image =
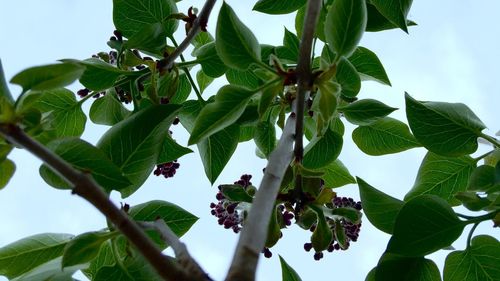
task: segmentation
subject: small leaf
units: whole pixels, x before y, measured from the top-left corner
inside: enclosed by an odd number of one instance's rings
[[[55,64],[33,67],[26,69],[15,75],[10,82],[19,85],[23,88],[23,92],[30,90],[48,90],[65,87],[65,86],[69,85],[79,78],[83,73],[86,67],[73,63],[59,63]]]
[[[166,136],[165,140],[157,161],[158,164],[170,162],[178,159],[184,155],[194,152],[192,150],[186,147],[184,147],[180,145],[174,140],[169,136]]]
[[[0,248],[0,275],[3,275],[11,279],[31,270],[32,269],[53,259],[62,255],[65,245],[74,235],[66,234],[45,233],[27,237]]]
[[[496,183],[495,176],[495,167],[487,165],[482,165],[475,168],[470,176],[468,185],[466,190],[477,191],[486,191],[493,187]]]
[[[500,242],[493,237],[485,235],[480,235],[473,238],[470,246],[464,251],[456,251],[449,254],[446,259],[443,273],[444,281],[464,280],[471,281],[491,281],[500,280],[500,269],[498,266],[498,261],[500,261]]]
[[[417,196],[424,194],[432,194],[442,198],[452,205],[458,205],[459,203],[454,197],[455,194],[460,191],[465,191],[470,176],[476,165],[475,160],[469,156],[453,157],[440,156],[429,151],[423,160],[418,172],[414,185],[410,191],[405,195],[405,202]]]
[[[327,223],[322,209],[316,206],[310,206],[312,210],[316,213],[317,217],[317,223],[313,233],[311,237],[311,241],[314,249],[317,253],[327,249],[333,239],[333,234],[330,228]]]
[[[0,190],[4,188],[8,183],[14,174],[16,169],[16,166],[14,162],[9,159],[4,159],[2,162],[0,159]]]
[[[179,105],[169,104],[163,105],[152,106],[136,113],[115,125],[104,134],[98,142],[97,147],[104,151],[111,161],[117,165],[132,184],[119,190],[123,198],[127,197],[136,191],[144,182],[148,178],[157,162],[165,137],[168,133],[168,127],[170,126],[180,107]]]
[[[207,75],[203,70],[199,70],[196,75],[196,79],[199,86],[200,93],[203,93],[208,86],[214,81],[214,78]]]
[[[478,146],[477,139],[482,130],[486,127],[482,122],[465,104],[459,103],[429,102],[421,102],[414,99],[409,95],[405,94],[406,106],[406,113],[410,127],[417,140],[426,148],[435,153],[447,156],[460,156],[473,153],[477,150]]]
[[[228,200],[238,202],[245,202],[252,203],[253,198],[247,193],[244,187],[238,184],[222,184],[224,185],[219,185],[219,188],[222,193]]]
[[[344,228],[340,222],[339,220],[335,220],[335,225],[334,229],[335,239],[339,245],[341,249],[345,249],[349,246],[345,243],[347,243],[347,239],[346,234]]]
[[[337,109],[337,102],[339,94],[341,87],[336,83],[330,80],[318,84],[318,91],[314,99],[312,108],[315,109],[317,108],[324,123],[328,124],[330,120],[334,117]]]
[[[64,60],[66,61],[76,63],[85,66],[85,70],[79,80],[82,85],[89,89],[93,91],[102,91],[112,87],[120,76],[132,73],[120,69],[110,64],[105,62],[100,59],[94,58],[90,58],[82,61],[72,60]]]
[[[486,198],[481,197],[479,196],[474,192],[458,192],[454,197],[459,200],[464,207],[472,211],[479,211],[485,209],[489,206],[490,206],[492,202]]]
[[[397,108],[390,107],[381,102],[377,100],[371,99],[362,99],[338,108],[340,112],[341,111],[349,122],[358,125],[369,125],[377,121],[393,112]]]
[[[393,234],[394,225],[398,214],[405,203],[380,191],[367,183],[362,178],[357,178],[361,200],[364,212],[371,224],[380,230],[389,234]]]
[[[302,280],[295,270],[280,256],[279,255],[281,268],[282,274],[282,281],[302,281]]]
[[[261,57],[260,46],[256,38],[250,29],[244,25],[236,15],[231,7],[224,1],[219,13],[216,30],[216,46],[217,52],[224,63],[229,67],[241,70],[245,70],[253,63],[260,62]]]
[[[404,31],[408,33],[407,24],[407,20],[406,18],[410,9],[412,4],[412,0],[372,0],[371,2],[383,16],[396,25]]]
[[[196,121],[188,143],[189,145],[194,144],[223,129],[234,123],[243,113],[249,100],[256,93],[241,87],[232,85],[226,85],[219,90],[215,98],[214,102],[207,105],[202,109]]]
[[[197,60],[200,64],[205,74],[210,77],[215,78],[219,77],[224,74],[227,70],[227,66],[221,59],[221,58],[217,52],[216,47],[216,42],[210,42],[200,47],[200,48],[195,51],[194,56],[196,56]]]
[[[267,235],[265,245],[265,247],[270,248],[274,246],[279,240],[281,238],[282,234],[279,220],[281,219],[282,221],[282,215],[280,211],[279,211],[275,206],[273,211],[272,211],[270,220],[268,226]]]
[[[337,68],[335,77],[337,81],[341,86],[341,91],[342,95],[349,97],[355,97],[359,92],[361,88],[361,79],[359,74],[354,66],[347,59],[343,58],[339,62]]]
[[[353,131],[352,136],[354,143],[365,153],[373,156],[396,153],[421,146],[409,130],[408,126],[400,121],[389,117],[385,117],[367,126],[360,126]]]
[[[175,2],[172,0],[113,0],[113,21],[115,26],[125,37],[129,38],[140,32],[145,26],[157,23],[161,24],[167,36],[172,36],[178,26],[178,21],[174,19],[170,19],[169,15],[177,13],[177,8]]]
[[[66,138],[52,141],[46,146],[56,154],[76,168],[92,175],[95,180],[108,192],[112,190],[118,190],[129,185],[130,181],[125,177],[121,171],[103,152],[92,145],[78,138]],[[72,187],[66,184],[62,186],[56,184],[65,181],[61,178],[47,166],[44,163],[40,168],[40,173],[43,179],[49,184],[57,188],[65,188]],[[57,177],[55,183],[53,177]]]
[[[260,116],[264,116],[264,115],[268,109],[272,104],[278,94],[283,91],[283,85],[282,81],[279,82],[266,88],[262,91],[258,107],[258,111]]]
[[[123,120],[132,113],[124,107],[122,103],[118,100],[116,96],[116,92],[114,89],[110,89],[104,96],[95,100],[92,104],[89,112],[89,116],[92,122],[96,124],[105,125],[111,126]]]
[[[375,269],[375,280],[394,281],[441,281],[440,271],[434,261],[420,257],[413,257],[411,258],[385,253],[382,257]]]
[[[326,166],[334,161],[339,155],[342,149],[343,141],[342,136],[335,132],[329,129],[327,129],[323,136],[315,136],[311,141],[304,149],[303,166],[307,168],[314,169],[318,169]]]
[[[276,131],[274,123],[267,122],[263,121],[265,122],[260,122],[256,125],[254,133],[254,140],[258,148],[267,158],[274,149],[276,145],[277,140],[276,139]]]
[[[360,75],[363,80],[373,80],[386,85],[391,86],[390,81],[382,64],[376,54],[370,50],[364,47],[359,46],[355,51],[349,58],[349,60],[356,69]]]
[[[357,224],[361,222],[361,218],[362,216],[361,212],[354,208],[350,207],[339,207],[331,210],[331,214],[335,216],[337,216],[347,220],[353,223],[353,224]],[[341,231],[344,231],[343,227]]]
[[[291,13],[297,10],[301,7],[305,5],[306,0],[260,0],[254,5],[253,10],[268,14],[286,14]]]
[[[324,181],[324,186],[327,188],[335,188],[343,186],[347,184],[356,183],[355,178],[350,174],[348,170],[340,160],[337,159],[331,163],[323,168],[324,174],[322,178]]]
[[[61,265],[62,261],[62,257],[58,257],[34,268],[28,272],[11,280],[14,281],[37,281],[41,280],[48,281],[73,281],[77,280],[72,277],[78,270],[82,270],[86,268],[89,264],[81,264],[69,267],[62,269]]]
[[[341,56],[349,57],[355,50],[365,30],[367,21],[367,15],[366,4],[364,0],[336,0],[328,9],[328,13],[326,17],[325,26],[325,35],[326,41],[333,52],[334,52]]]
[[[367,6],[368,20],[367,22],[366,31],[371,32],[375,32],[393,29],[398,28],[398,26],[393,23],[381,14],[373,4],[367,2]],[[406,25],[409,26],[413,26],[417,25],[416,23],[412,21],[407,19],[406,21]]]
[[[467,223],[460,220],[447,202],[439,197],[432,195],[422,195],[412,199],[405,204],[400,211],[397,217],[392,238],[390,240],[386,251],[392,253],[408,257],[417,257],[426,255],[434,252],[440,249],[451,245],[461,234],[464,228]]]
[[[15,104],[14,103],[14,100],[11,94],[7,84],[6,82],[5,75],[3,69],[1,59],[0,61],[0,103],[3,99],[4,100],[11,105]],[[1,109],[1,105],[0,107]]]
[[[67,243],[64,249],[64,253],[62,259],[62,268],[80,264],[84,264],[94,259],[98,254],[102,244],[109,239],[118,234],[119,233],[105,232],[88,232],[79,235],[75,237]]]

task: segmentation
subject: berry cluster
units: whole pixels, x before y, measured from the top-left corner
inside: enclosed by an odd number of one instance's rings
[[[180,166],[180,164],[176,162],[178,161],[176,160],[173,161],[161,164],[158,164],[156,168],[153,173],[157,176],[163,175],[165,178],[169,178],[174,176],[176,172],[176,171]]]

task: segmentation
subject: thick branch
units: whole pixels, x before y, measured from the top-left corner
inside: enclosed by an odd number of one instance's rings
[[[216,0],[206,0],[206,1],[201,11],[194,22],[186,37],[172,53],[166,58],[162,62],[162,68],[158,70],[161,72],[170,69],[175,60],[183,53],[190,43],[201,29],[202,26],[206,26],[210,14],[215,4]]]
[[[289,116],[279,142],[276,148],[270,156],[263,178],[252,204],[252,206],[242,231],[232,263],[225,281],[255,281],[255,274],[260,253],[264,248],[267,236],[269,222],[284,174],[293,157],[292,148],[294,138],[301,160],[303,152],[302,138],[303,134],[303,117],[305,97],[309,93],[312,83],[311,65],[310,67],[312,43],[321,5],[321,0],[309,0],[299,51],[299,62],[297,67],[298,85],[298,96],[291,109],[297,114]]]
[[[17,126],[12,124],[0,124],[0,135],[12,143],[24,148],[40,159],[68,181],[74,185],[73,193],[77,194],[91,203],[107,217],[129,240],[146,259],[164,280],[203,280],[201,279],[192,279],[184,269],[178,264],[164,256],[156,245],[135,222],[129,219],[129,217],[112,203],[104,192],[90,176],[75,169],[63,159],[49,150],[41,144],[29,136]]]

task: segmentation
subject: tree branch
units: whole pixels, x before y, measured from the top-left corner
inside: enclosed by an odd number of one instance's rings
[[[74,169],[71,165],[25,133],[24,131],[17,126],[12,124],[4,124],[0,123],[0,133],[4,138],[20,147],[24,148],[40,159],[49,166],[61,176],[74,185],[72,192],[82,197],[88,201],[106,216],[137,249],[152,266],[164,280],[189,280],[198,281],[207,279],[194,279],[178,264],[167,258],[150,238],[146,235],[144,231],[123,212],[116,207],[109,199],[100,186],[93,180],[91,176]]]
[[[205,27],[208,20],[210,14],[215,4],[216,0],[206,0],[206,1],[201,11],[194,22],[186,37],[172,53],[168,55],[165,59],[161,61],[161,67],[158,71],[162,72],[170,69],[175,60],[180,56],[189,45],[190,43],[201,29]]]
[[[289,117],[284,127],[282,135],[276,148],[270,156],[263,178],[253,201],[252,206],[242,231],[233,260],[225,281],[255,281],[255,274],[260,254],[266,243],[269,222],[284,174],[292,159],[293,155],[292,149],[294,138],[296,142],[296,152],[301,160],[303,152],[302,138],[303,134],[303,117],[305,97],[309,93],[312,83],[312,77],[310,61],[314,33],[321,6],[321,0],[309,0],[306,15],[299,51],[299,60],[297,68],[298,86],[298,96],[292,105],[292,109],[296,114]]]

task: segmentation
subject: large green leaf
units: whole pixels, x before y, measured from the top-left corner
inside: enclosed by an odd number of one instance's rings
[[[407,25],[407,20],[406,18],[411,7],[413,0],[372,0],[371,2],[383,16],[406,32],[408,32]]]
[[[92,103],[89,113],[89,116],[92,122],[96,124],[107,125],[111,126],[125,119],[131,112],[125,108],[121,102],[117,98],[115,89],[110,89],[103,97],[99,98]]]
[[[397,215],[405,203],[378,190],[374,187],[370,185],[361,178],[357,178],[357,182],[359,187],[360,196],[363,207],[363,210],[368,219],[376,228],[389,234],[392,234]]]
[[[367,2],[367,7],[368,19],[366,29],[366,31],[372,32],[376,32],[386,30],[397,28],[399,27],[390,21],[380,13],[374,5]],[[406,25],[408,26],[412,26],[416,25],[416,23],[410,20],[406,20]]]
[[[94,58],[90,58],[82,61],[70,60],[66,60],[64,61],[77,63],[84,66],[86,68],[79,80],[82,85],[91,90],[96,91],[102,91],[107,89],[113,86],[118,78],[123,75],[128,73],[128,74],[132,73],[120,69],[100,59]]]
[[[434,261],[420,257],[403,257],[396,255],[385,253],[379,262],[375,270],[375,280],[392,281],[441,281],[440,271]]]
[[[39,98],[32,104],[32,108],[39,110],[43,113],[47,113],[44,119],[49,123],[51,127],[55,129],[56,136],[60,137],[79,136],[83,133],[87,119],[81,107],[81,104],[77,102],[74,94],[70,91],[64,88],[55,89],[41,92]]]
[[[218,16],[216,31],[216,45],[217,53],[225,64],[232,68],[243,70],[247,69],[252,63],[260,62],[261,55],[260,46],[256,38],[250,29],[244,25],[236,15],[231,7],[224,1]]]
[[[168,133],[168,129],[181,106],[168,103],[167,105],[156,105],[143,110],[118,123],[106,132],[98,142],[97,147],[104,151],[112,161],[121,169],[124,174],[133,184],[120,190],[122,197],[127,197],[133,193],[141,186],[151,173],[157,161],[160,152],[165,138]]]
[[[343,186],[347,184],[356,183],[356,179],[350,174],[348,170],[340,160],[337,159],[321,169],[325,174],[321,177],[324,181],[324,186],[327,188],[334,188]]]
[[[360,75],[363,80],[373,80],[383,84],[391,86],[390,80],[389,79],[382,64],[376,54],[370,50],[364,47],[359,46],[355,51],[349,58],[349,60],[356,69]]]
[[[113,0],[113,21],[115,26],[125,37],[129,38],[138,33],[146,26],[158,23],[162,25],[167,36],[171,36],[177,28],[178,24],[177,20],[169,19],[169,15],[177,13],[177,8],[175,2],[172,0]]]
[[[260,84],[260,80],[258,76],[253,72],[254,67],[250,67],[250,68],[246,70],[228,69],[226,73],[225,74],[226,78],[230,84],[244,87],[248,89],[253,89],[257,88]]]
[[[49,90],[64,87],[71,84],[83,74],[85,67],[75,63],[68,62],[66,63],[62,63],[40,66],[32,67],[22,71],[13,77],[10,82],[22,86],[24,92],[31,90]]]
[[[328,13],[324,24],[325,30],[325,39],[332,51],[341,56],[349,57],[355,50],[365,30],[367,21],[367,15],[366,4],[364,0],[335,0],[332,5],[328,9]]]
[[[0,190],[4,188],[8,183],[14,174],[16,169],[16,166],[14,162],[9,159],[3,159],[5,160],[0,160]]]
[[[129,40],[124,43],[124,48],[131,49],[136,49],[155,54],[162,55],[166,47],[166,40],[165,38],[167,35],[163,26],[160,22],[152,24],[147,24],[142,27],[140,31],[129,37]]]
[[[79,281],[72,277],[76,271],[86,268],[89,264],[81,264],[64,268],[62,270],[62,257],[59,257],[40,265],[26,273],[11,280],[14,281],[41,281],[39,280],[48,281]]]
[[[360,126],[353,131],[352,137],[356,145],[365,153],[369,155],[381,155],[395,153],[421,146],[409,130],[407,125],[400,121],[389,117],[385,117],[370,125],[366,126]]]
[[[405,202],[417,196],[424,194],[432,194],[442,198],[452,205],[457,205],[461,203],[453,196],[458,192],[465,191],[469,181],[470,176],[475,168],[476,164],[475,160],[469,156],[453,157],[440,156],[429,151],[423,160],[418,172],[414,185],[410,191],[405,195]]]
[[[254,5],[253,10],[268,14],[287,14],[295,11],[306,4],[306,0],[260,0]]]
[[[304,149],[304,154],[303,163],[304,167],[311,169],[318,169],[326,166],[333,162],[339,155],[342,149],[343,139],[341,135],[329,129],[327,129],[323,136],[315,136],[311,141]]]
[[[0,61],[0,101],[1,103],[3,99],[4,100],[11,105],[14,104],[14,100],[11,94],[7,84],[6,82],[5,75],[3,69],[1,59]],[[0,105],[0,110],[2,107],[0,103]]]
[[[243,113],[248,102],[255,92],[238,86],[231,85],[227,85],[219,89],[214,102],[207,105],[202,109],[196,120],[189,139],[189,145],[194,144],[233,124]]]
[[[95,180],[108,192],[112,190],[119,190],[132,184],[125,176],[117,165],[114,164],[103,152],[92,145],[78,138],[66,138],[64,139],[58,139],[51,142],[47,145],[49,149],[76,168],[92,175]],[[44,163],[40,168],[40,173],[43,179],[50,185],[57,188],[72,188],[68,184],[47,166]]]
[[[44,233],[27,237],[0,248],[0,275],[3,275],[11,279],[29,271],[34,268],[57,257],[62,255],[64,247],[73,236],[69,234]]]
[[[444,281],[452,281],[456,280],[471,281],[493,281],[500,280],[500,267],[498,266],[500,262],[500,242],[493,237],[485,235],[481,235],[473,238],[470,247],[463,251],[456,251],[449,254],[446,259],[444,269]]]
[[[195,51],[193,55],[197,57],[197,60],[200,64],[204,73],[210,77],[216,78],[222,75],[226,72],[227,68],[226,64],[222,61],[217,52],[216,43],[212,41],[202,46]]]
[[[302,280],[295,270],[280,256],[279,256],[282,274],[282,281],[300,281]]]
[[[340,112],[342,112],[348,121],[354,124],[359,125],[369,125],[377,121],[393,112],[397,108],[390,107],[381,102],[377,100],[371,99],[362,99],[338,108]]]
[[[92,280],[95,281],[106,281],[110,280],[131,281],[146,281],[161,280],[162,278],[158,275],[154,269],[139,253],[135,252],[132,256],[125,256],[122,261],[123,266],[116,264],[99,268]]]
[[[499,180],[495,178],[495,167],[488,165],[482,165],[473,170],[471,175],[467,186],[467,190],[476,191],[483,191],[483,192],[487,191],[491,188],[498,184]],[[500,168],[499,164],[496,166]]]
[[[169,136],[168,135],[165,139],[164,143],[158,158],[157,163],[165,163],[173,161],[178,159],[182,156],[186,154],[194,152],[192,150],[179,144],[173,139]]]
[[[255,128],[254,135],[254,140],[258,148],[267,158],[274,149],[276,145],[277,140],[276,139],[276,133],[275,124],[271,122],[264,121],[258,123]]]
[[[112,232],[104,232],[89,232],[81,234],[75,237],[67,243],[65,247],[64,252],[62,259],[62,268],[87,263],[94,259],[98,254],[102,244],[117,234]]]
[[[406,203],[402,208],[397,216],[394,228],[393,235],[390,240],[386,251],[392,253],[408,257],[417,257],[424,256],[451,245],[461,234],[466,224],[466,222],[460,220],[451,207],[445,200],[433,195],[426,194],[414,198]]]
[[[460,156],[473,153],[477,150],[478,146],[477,139],[482,130],[487,127],[482,122],[465,104],[459,103],[431,102],[421,102],[414,99],[409,95],[405,94],[407,118],[411,129],[417,140],[425,147],[429,150],[435,153],[448,156]]]
[[[342,95],[349,97],[355,97],[359,92],[361,88],[361,79],[359,74],[356,69],[351,63],[350,61],[344,58],[341,58],[338,64],[336,73],[335,77],[337,81],[341,86],[341,91]]]

